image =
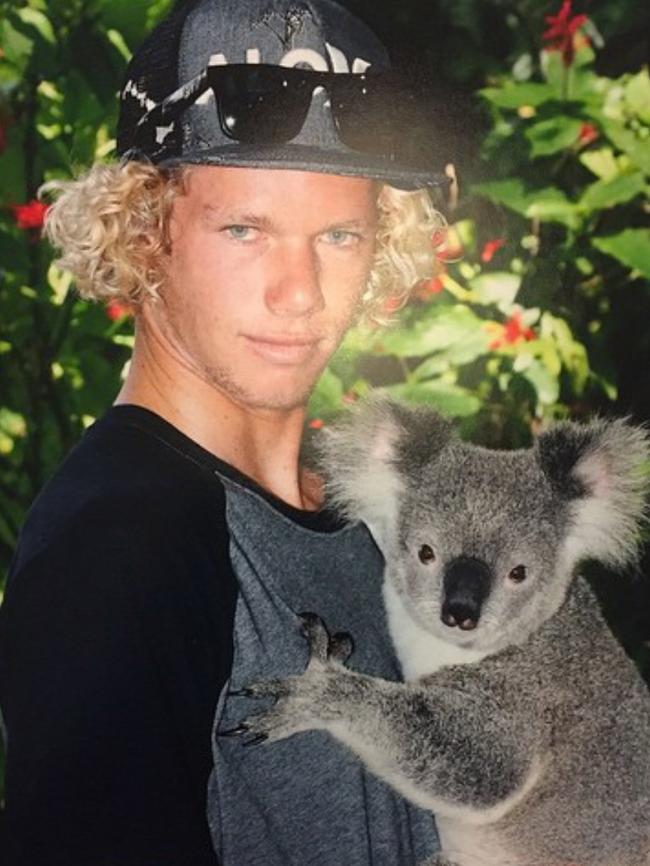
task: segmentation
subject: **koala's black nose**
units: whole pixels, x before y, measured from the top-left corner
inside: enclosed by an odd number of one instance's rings
[[[457,626],[463,630],[471,630],[477,627],[483,603],[489,592],[491,577],[490,569],[484,561],[471,557],[459,557],[451,562],[446,568],[443,580],[443,601],[441,613],[442,622],[449,627]]]

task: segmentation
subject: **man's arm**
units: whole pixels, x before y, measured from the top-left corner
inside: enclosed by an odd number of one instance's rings
[[[204,866],[216,866],[205,815],[205,789],[211,764],[210,733],[217,696],[229,673],[231,654],[231,628],[236,590],[227,555],[227,537],[216,539],[218,559],[171,522],[161,528],[147,519],[112,526],[93,514],[86,521],[29,562],[10,580],[1,620],[0,698],[7,732],[6,825],[7,866],[102,866]]]

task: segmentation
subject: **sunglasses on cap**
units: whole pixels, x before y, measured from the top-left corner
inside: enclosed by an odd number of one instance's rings
[[[390,161],[421,167],[427,161],[420,148],[411,146],[416,138],[414,130],[422,116],[415,93],[392,72],[334,73],[264,64],[209,65],[198,75],[148,111],[140,120],[135,131],[135,145],[140,146],[153,159],[165,150],[157,138],[157,129],[166,130],[187,109],[212,90],[219,124],[225,137],[243,144],[263,146],[286,144],[298,136],[308,115],[314,93],[323,88],[328,98],[324,104],[329,110],[340,141],[351,150]],[[441,185],[448,181],[441,175]]]

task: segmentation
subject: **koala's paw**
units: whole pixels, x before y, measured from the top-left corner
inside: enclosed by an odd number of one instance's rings
[[[309,642],[310,662],[315,658],[322,661],[331,660],[343,664],[348,660],[354,649],[353,639],[348,632],[340,632],[330,635],[323,621],[317,614],[307,612],[300,614],[303,634]]]
[[[336,679],[349,673],[341,666],[353,652],[353,641],[349,634],[341,632],[330,636],[322,620],[316,614],[306,613],[300,615],[302,631],[309,643],[309,662],[304,674],[283,679],[254,682],[241,690],[229,693],[234,697],[271,698],[275,703],[268,710],[249,716],[233,729],[219,731],[219,736],[232,737],[242,737],[243,745],[254,745],[267,740],[271,742],[284,739],[296,733],[325,727],[327,720],[323,717],[326,710],[332,710],[337,691]]]

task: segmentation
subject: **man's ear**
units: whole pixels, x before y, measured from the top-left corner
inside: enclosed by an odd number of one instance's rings
[[[425,407],[411,407],[380,394],[375,394],[349,411],[330,428],[323,431],[322,440],[318,447],[318,464],[324,478],[326,501],[350,519],[365,521],[381,543],[395,532],[401,503],[409,484],[416,484],[423,465],[432,460],[447,443],[451,435],[451,426],[432,410]]]
[[[616,567],[624,566],[636,559],[643,524],[647,520],[646,497],[650,489],[650,440],[646,431],[621,419],[608,421],[598,420],[584,426],[570,423],[560,424],[539,436],[536,447],[540,466],[555,490],[570,501],[571,517],[567,532],[566,553],[572,564],[589,557]]]

